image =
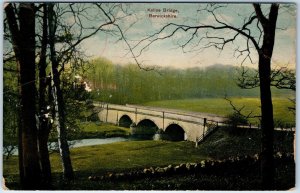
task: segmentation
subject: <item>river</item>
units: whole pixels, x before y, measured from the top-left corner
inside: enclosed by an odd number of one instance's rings
[[[132,139],[129,139],[121,137],[114,137],[112,138],[106,138],[102,139],[100,138],[88,139],[84,139],[69,141],[70,147],[70,148],[74,148],[88,146],[97,145],[108,144],[117,142],[128,141]],[[14,153],[13,151],[13,155],[18,155],[18,150],[16,146]],[[53,146],[57,144],[57,142],[51,142],[50,145]]]
[[[88,146],[97,145],[108,144],[117,142],[128,141],[129,139],[121,137],[114,137],[112,138],[106,138],[102,139],[98,138],[94,139],[84,139],[71,141],[71,143],[76,143],[70,147],[72,148],[76,148],[79,147]]]

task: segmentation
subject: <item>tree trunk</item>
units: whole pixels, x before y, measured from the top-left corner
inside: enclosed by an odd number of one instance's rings
[[[51,183],[51,168],[49,156],[48,145],[48,141],[50,129],[50,126],[49,121],[47,117],[45,117],[45,113],[48,111],[46,105],[45,99],[46,85],[40,83],[39,94],[40,92],[39,108],[40,112],[40,119],[39,123],[40,123],[39,127],[38,138],[39,153],[41,164],[41,166],[45,188],[49,188],[48,187]],[[44,93],[42,95],[41,92],[42,92]],[[41,73],[41,68],[40,71]]]
[[[266,190],[270,190],[274,189],[274,174],[275,176],[274,160],[273,156],[274,152],[273,142],[274,140],[274,130],[273,109],[271,91],[271,78],[270,80],[271,72],[271,60],[275,41],[275,37],[276,25],[278,14],[278,4],[272,4],[270,9],[269,18],[260,18],[261,23],[263,27],[264,33],[263,40],[263,44],[260,50],[258,50],[259,58],[259,68],[260,88],[261,110],[261,127],[262,131],[261,146],[261,164],[262,184],[262,188]],[[257,12],[260,17],[262,17],[259,12]]]
[[[49,4],[49,15],[48,19],[49,27],[49,38],[50,52],[52,65],[53,85],[52,89],[53,99],[55,110],[55,117],[58,136],[58,141],[61,159],[62,159],[62,164],[63,168],[64,178],[71,181],[74,177],[73,169],[72,167],[69,148],[67,140],[65,124],[65,110],[62,89],[61,91],[60,84],[60,75],[58,69],[59,64],[57,60],[55,49],[55,32],[56,26],[53,8],[53,4]]]
[[[64,178],[68,180],[72,180],[74,177],[73,170],[70,157],[69,146],[67,140],[65,124],[65,118],[63,97],[62,92],[60,88],[60,82],[58,74],[57,69],[56,69],[52,67],[53,77],[53,86],[52,90],[55,109],[55,117],[58,136],[58,140],[60,155],[62,160],[62,164],[63,168]]]
[[[49,157],[48,144],[48,139],[50,130],[50,126],[48,117],[46,115],[49,113],[47,107],[45,96],[47,84],[46,69],[47,66],[46,61],[47,39],[48,33],[47,34],[48,29],[47,20],[48,15],[47,12],[47,4],[43,4],[43,13],[44,11],[43,20],[43,31],[41,49],[39,65],[39,116],[40,114],[39,125],[38,139],[39,145],[39,153],[41,164],[41,166],[43,177],[45,188],[49,188],[48,187],[51,183],[51,167]]]
[[[23,47],[25,49],[20,49],[22,60],[20,67],[21,81],[21,95],[22,99],[21,103],[22,107],[23,131],[22,132],[23,154],[24,178],[24,189],[38,189],[40,185],[41,177],[41,172],[39,164],[39,159],[38,155],[37,142],[36,112],[35,109],[36,99],[35,76],[35,13],[33,4],[24,4],[20,6],[19,18],[20,22],[20,31],[22,35]]]
[[[271,92],[270,85],[270,75],[271,71],[270,66],[270,59],[265,58],[264,56],[260,55],[259,58],[259,64],[260,86],[261,112],[261,127],[262,131],[261,144],[261,163],[262,185],[263,189],[269,190],[273,189],[274,181],[274,175],[275,171],[274,167],[273,150],[274,152],[273,146],[274,132],[273,113],[273,109]]]
[[[47,141],[48,143],[49,132],[47,131],[39,131],[39,152],[41,164],[42,173],[45,187],[46,188],[51,185],[52,178],[51,173],[51,168],[49,156],[48,145]],[[44,127],[44,128],[48,127],[48,123],[46,126],[45,123],[41,123],[41,128]]]
[[[20,65],[21,103],[21,121],[22,129],[20,134],[22,135],[22,146],[20,154],[22,158],[23,171],[20,172],[20,175],[23,172],[23,182],[22,184],[24,189],[39,189],[41,180],[41,171],[39,161],[37,143],[36,109],[35,108],[36,103],[35,72],[35,16],[34,5],[30,3],[20,3],[18,16],[19,22],[19,30],[16,20],[15,14],[12,6],[8,5],[5,9],[10,30],[12,36],[14,52],[15,52],[17,60]]]

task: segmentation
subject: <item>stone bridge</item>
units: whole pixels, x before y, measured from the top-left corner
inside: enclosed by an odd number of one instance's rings
[[[161,133],[167,138],[174,141],[186,140],[191,141],[198,142],[202,140],[221,123],[224,122],[225,118],[216,115],[192,112],[182,111],[178,110],[161,108],[144,106],[133,105],[129,105],[101,104],[96,103],[95,106],[99,112],[98,114],[100,121],[110,123],[121,126],[126,127],[130,127],[133,134],[145,134],[152,137],[156,134]]]

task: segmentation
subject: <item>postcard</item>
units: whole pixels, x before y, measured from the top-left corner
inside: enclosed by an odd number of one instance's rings
[[[251,190],[289,190],[295,187],[296,174],[295,169],[296,81],[296,22],[297,12],[296,3],[257,2],[253,3],[165,2],[48,2],[4,2],[3,7],[3,155],[2,188],[12,190],[198,190],[236,191]]]

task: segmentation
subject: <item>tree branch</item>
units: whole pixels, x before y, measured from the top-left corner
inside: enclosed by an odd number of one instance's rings
[[[260,21],[263,26],[265,26],[267,24],[268,20],[263,14],[261,9],[260,4],[256,3],[253,3],[253,6],[259,21]]]
[[[271,86],[273,86],[279,89],[289,89],[295,91],[296,89],[296,75],[294,70],[288,69],[284,67],[281,68],[277,70],[272,70],[271,79]]]
[[[179,46],[184,49],[188,45],[200,34],[202,30],[208,30],[205,37],[200,38],[200,40],[208,39],[212,40],[207,44],[203,48],[214,47],[218,49],[223,50],[225,45],[231,42],[233,43],[239,35],[245,37],[247,42],[247,49],[245,50],[249,53],[244,59],[248,58],[252,61],[250,57],[250,48],[249,41],[253,44],[256,50],[259,51],[260,49],[259,45],[260,39],[262,32],[259,27],[260,32],[258,41],[251,35],[251,31],[247,28],[259,17],[253,14],[246,20],[245,20],[241,27],[237,27],[228,24],[224,22],[219,19],[214,11],[222,7],[222,6],[216,8],[212,7],[211,11],[208,7],[199,11],[206,11],[211,14],[216,22],[216,25],[204,24],[194,26],[190,25],[171,23],[164,25],[161,29],[154,33],[142,39],[135,44],[131,49],[135,50],[140,47],[136,56],[137,57],[141,56],[143,52],[149,48],[154,42],[167,39],[173,37],[176,33],[193,31],[192,32],[188,39],[184,43]],[[230,31],[235,32],[232,37],[224,36],[225,37],[217,36],[209,36],[208,34],[209,30],[217,31],[226,30]],[[166,33],[166,35],[160,35]]]
[[[242,111],[245,107],[245,106],[240,107],[242,108],[237,108],[230,99],[227,98],[227,96],[225,96],[224,99],[229,102],[230,105],[235,113],[244,118],[247,120],[251,118],[253,118],[262,117],[257,115],[252,115],[253,111],[252,111],[246,115],[243,114]]]

